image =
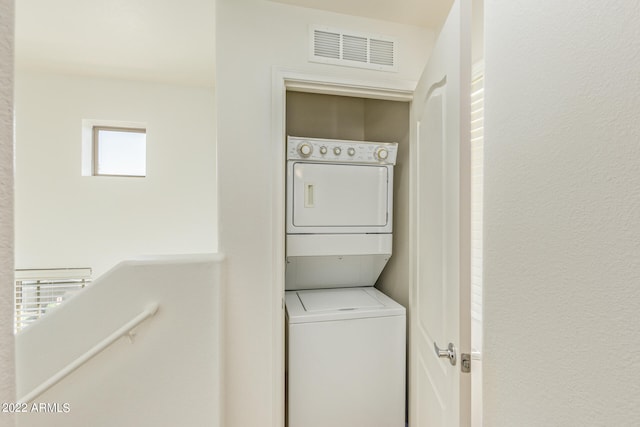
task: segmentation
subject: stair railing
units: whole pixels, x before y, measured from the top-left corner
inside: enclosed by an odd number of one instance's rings
[[[132,338],[134,329],[141,323],[148,318],[156,314],[159,307],[158,303],[152,303],[142,312],[108,336],[86,352],[28,393],[19,399],[19,403],[29,403],[73,372],[92,358],[104,350],[120,338],[126,335]]]

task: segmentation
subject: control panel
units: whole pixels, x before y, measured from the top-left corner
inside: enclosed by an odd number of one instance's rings
[[[341,140],[294,137],[289,135],[287,145],[287,160],[296,160],[323,161],[343,163],[363,163],[386,164],[394,165],[396,161],[397,151],[397,143]]]

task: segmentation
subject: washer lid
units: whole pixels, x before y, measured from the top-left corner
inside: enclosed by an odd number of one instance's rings
[[[313,312],[339,310],[341,311],[368,308],[380,308],[385,306],[374,297],[358,288],[349,288],[347,289],[332,289],[321,292],[300,292],[298,295],[300,300],[307,312]]]
[[[289,323],[303,323],[323,321],[380,317],[405,315],[405,308],[376,289],[371,287],[351,288],[291,291],[286,292],[286,306]]]

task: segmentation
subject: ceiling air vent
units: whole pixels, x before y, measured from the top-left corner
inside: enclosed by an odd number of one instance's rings
[[[396,42],[393,38],[375,35],[369,35],[330,29],[325,27],[311,26],[310,31],[310,39],[311,43],[310,61],[339,65],[373,69],[387,71],[397,71],[397,66],[395,58]]]
[[[340,34],[323,31],[315,31],[314,44],[314,54],[319,57],[326,58],[340,59]]]

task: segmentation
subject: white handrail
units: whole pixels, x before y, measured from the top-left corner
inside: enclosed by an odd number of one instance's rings
[[[70,374],[96,355],[102,351],[124,335],[130,335],[133,329],[145,320],[155,314],[159,307],[158,303],[152,303],[149,307],[118,329],[75,360],[62,369],[54,375],[35,388],[29,393],[19,399],[19,403],[28,403],[32,401],[47,390],[59,382],[65,377]]]

